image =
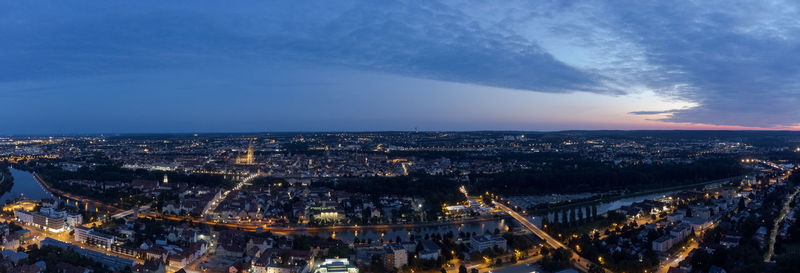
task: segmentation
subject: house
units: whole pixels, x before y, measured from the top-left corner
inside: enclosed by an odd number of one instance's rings
[[[399,269],[408,264],[408,252],[402,247],[398,245],[389,245],[384,248],[385,254],[384,266],[389,270]]]
[[[241,257],[245,253],[247,242],[241,233],[234,231],[224,231],[219,233],[219,238],[217,244],[216,251],[217,255],[232,257]]]
[[[474,251],[481,252],[486,249],[497,247],[503,251],[507,251],[507,242],[502,236],[498,235],[493,235],[487,234],[482,236],[472,236],[470,239],[470,243],[471,247]]]
[[[738,246],[741,239],[741,238],[742,237],[737,234],[724,234],[722,238],[720,240],[720,245],[727,248],[734,247]]]
[[[84,267],[79,266],[75,266],[67,263],[61,262],[59,262],[56,266],[56,272],[59,273],[90,273],[93,271],[89,269]]]
[[[671,235],[678,238],[678,242],[683,240],[689,236],[691,232],[691,227],[690,225],[685,223],[681,223],[674,228],[670,231],[670,235]]]
[[[181,214],[181,209],[179,204],[178,204],[174,201],[168,201],[166,205],[162,206],[162,213],[170,213],[178,215]]]
[[[753,236],[754,239],[758,241],[761,246],[763,246],[764,245],[767,234],[767,228],[764,226],[760,226]]]
[[[15,249],[19,248],[20,242],[19,238],[16,233],[11,233],[9,234],[3,238],[3,248],[6,249]]]
[[[422,246],[422,250],[420,250],[418,254],[418,258],[422,260],[437,260],[441,254],[441,249],[437,244],[430,240],[424,240],[421,242]]]
[[[663,236],[658,238],[652,242],[652,248],[654,251],[661,252],[665,252],[669,250],[671,248],[678,242],[678,238],[674,236],[670,235],[665,235]]]
[[[28,258],[28,254],[27,254],[23,252],[18,252],[8,249],[4,249],[0,254],[2,254],[2,257],[9,260],[13,263],[15,264],[19,263],[20,260]]]
[[[712,225],[711,221],[707,219],[696,217],[688,217],[684,218],[683,222],[689,224],[694,231],[695,233],[699,233],[706,229]]]
[[[142,264],[138,264],[132,267],[131,270],[132,272],[143,273],[166,273],[166,269],[164,263],[158,260],[149,260]]]
[[[207,252],[206,243],[202,241],[198,242],[194,242],[190,243],[188,248],[184,251],[186,251],[191,254],[193,260],[197,259],[203,256]]]
[[[168,262],[170,267],[177,268],[182,268],[193,261],[194,261],[194,254],[193,252],[184,250],[186,251],[181,251],[180,253],[174,254],[168,256]]]
[[[156,191],[159,187],[159,182],[155,180],[146,180],[136,179],[131,182],[132,189],[133,188],[139,190],[143,192],[151,192]]]
[[[160,247],[153,247],[146,249],[143,251],[145,258],[145,260],[157,260],[162,262],[166,262],[167,260],[168,255],[168,251]]]
[[[252,270],[256,273],[291,273],[306,272],[314,262],[312,252],[298,250],[270,248],[263,252],[263,254],[257,259],[252,262]]]
[[[728,273],[725,270],[715,265],[712,265],[710,269],[709,268],[709,273]]]
[[[248,241],[247,245],[247,249],[254,247],[258,248],[262,253],[265,250],[273,247],[275,243],[274,239],[270,238],[260,237],[253,237]]]
[[[670,267],[667,272],[668,273],[686,273],[686,271],[677,267]]]
[[[351,265],[347,259],[327,259],[320,264],[314,273],[358,273],[358,267]]]
[[[35,264],[30,264],[32,265],[18,265],[10,270],[11,273],[37,273],[42,272],[41,268]]]
[[[679,222],[683,219],[685,215],[682,213],[674,213],[667,215],[667,221],[669,221],[671,223],[675,223]]]

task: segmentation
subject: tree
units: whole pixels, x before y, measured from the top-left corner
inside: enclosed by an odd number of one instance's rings
[[[590,273],[604,273],[604,270],[600,267],[594,264],[591,264],[588,271]]]
[[[37,244],[32,244],[27,246],[27,250],[28,252],[37,251],[39,248]]]
[[[440,272],[443,273],[447,273],[447,271],[443,268],[441,268]]]
[[[496,262],[495,265],[497,266],[501,266],[502,264],[502,260],[503,259],[499,258],[495,260],[497,261]]]
[[[384,262],[381,256],[376,254],[372,256],[371,261],[371,265],[370,267],[372,272],[383,272],[384,270]]]
[[[465,265],[463,264],[462,263],[459,267],[459,268],[458,272],[461,273],[467,273],[467,269]]]
[[[569,212],[569,220],[570,224],[574,224],[576,221],[576,217],[574,208],[573,210],[572,208]]]
[[[542,268],[549,271],[556,271],[567,266],[572,255],[571,251],[563,248],[559,248],[554,250],[545,252],[545,247],[542,251],[542,255],[544,256],[541,261]]]
[[[586,206],[585,208],[584,206],[584,212],[585,210],[584,214],[586,219],[589,220],[592,218],[591,215],[591,211],[590,206]]]

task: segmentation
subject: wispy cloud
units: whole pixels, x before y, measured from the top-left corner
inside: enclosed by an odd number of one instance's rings
[[[412,3],[364,1],[353,5],[330,2],[308,4],[313,13],[300,8],[306,4],[289,2],[277,4],[252,4],[251,9],[265,11],[261,13],[245,10],[244,6],[217,6],[202,12],[150,7],[143,3],[131,12],[130,7],[95,10],[98,15],[74,16],[52,24],[30,23],[28,31],[16,31],[6,27],[4,36],[16,41],[1,47],[6,53],[1,58],[4,64],[0,69],[0,80],[7,81],[45,77],[76,76],[103,73],[127,72],[164,67],[202,65],[210,61],[227,60],[258,62],[302,62],[376,71],[415,77],[544,92],[561,92],[582,91],[600,93],[622,94],[622,90],[606,85],[602,75],[567,65],[539,46],[535,41],[499,29],[480,26],[458,9],[435,1]]]
[[[302,63],[454,82],[551,93],[584,92],[614,95],[635,94],[644,90],[695,103],[695,107],[664,111],[634,111],[631,115],[663,115],[663,121],[746,126],[788,126],[800,123],[800,27],[798,3],[789,1],[757,1],[750,3],[717,1],[654,2],[644,1],[605,2],[582,1],[488,2],[454,1],[240,1],[229,3],[195,1],[170,3],[142,1],[126,3],[89,2],[67,6],[52,2],[0,2],[0,82],[13,83],[170,69],[247,64],[277,66]],[[35,86],[28,91],[38,92]]]
[[[668,114],[672,114],[677,112],[681,110],[677,110],[673,109],[673,110],[653,111],[637,111],[629,112],[629,114],[636,115],[655,115]]]

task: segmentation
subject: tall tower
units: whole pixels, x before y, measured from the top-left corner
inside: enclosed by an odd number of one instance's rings
[[[250,141],[246,157],[246,164],[250,165],[254,163],[254,156],[252,144],[252,141]]]

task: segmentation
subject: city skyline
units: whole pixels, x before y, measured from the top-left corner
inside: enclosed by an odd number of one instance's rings
[[[800,130],[796,50],[800,47],[797,3],[775,1],[732,5],[725,2],[687,2],[674,4],[557,2],[485,4],[466,1],[430,1],[415,3],[342,1],[334,2],[245,2],[218,4],[210,2],[174,3],[141,2],[120,4],[88,1],[79,5],[62,5],[54,2],[0,3],[0,36],[9,38],[0,47],[0,99],[6,112],[0,135],[235,132],[354,131],[457,131],[492,130],[535,131],[588,130]]]

